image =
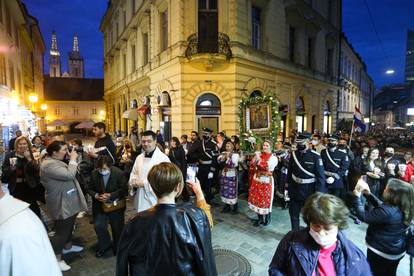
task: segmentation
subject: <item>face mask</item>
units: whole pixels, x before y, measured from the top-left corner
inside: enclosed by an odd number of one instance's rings
[[[130,145],[125,145],[125,148],[128,149],[130,148]]]
[[[304,144],[298,144],[297,146],[297,150],[302,151],[306,149],[306,145]]]
[[[393,154],[389,152],[385,152],[384,155],[386,157],[392,157],[393,155]]]
[[[309,233],[311,236],[315,241],[317,243],[323,248],[327,248],[333,245],[337,240],[338,229],[339,228],[335,227],[334,228],[328,231],[327,230],[327,234],[322,236],[311,228],[309,229]]]
[[[205,135],[202,136],[204,140],[208,140],[209,138],[209,136]]]
[[[107,175],[111,172],[110,171],[109,169],[104,169],[106,170],[101,170],[98,172],[102,175]]]
[[[336,144],[332,143],[328,143],[328,147],[331,148],[337,147],[336,146]]]
[[[312,140],[311,144],[312,142],[312,146],[313,144],[315,146],[319,144],[319,141],[315,140]]]
[[[347,146],[345,145],[339,144],[338,147],[340,149],[346,149]]]

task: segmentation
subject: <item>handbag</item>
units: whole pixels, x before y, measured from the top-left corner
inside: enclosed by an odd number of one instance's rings
[[[407,234],[407,254],[411,256],[412,257],[414,257],[414,225],[412,224],[408,227]]]
[[[102,205],[102,210],[106,213],[110,213],[117,210],[126,208],[126,200],[124,199],[116,199],[113,201],[107,202],[103,202]]]
[[[126,198],[120,199],[119,198],[114,200],[109,200],[105,202],[102,202],[101,206],[104,213],[109,213],[113,212],[117,210],[124,209],[126,208]],[[103,193],[105,193],[105,187],[102,176],[100,176],[100,181],[102,192]]]

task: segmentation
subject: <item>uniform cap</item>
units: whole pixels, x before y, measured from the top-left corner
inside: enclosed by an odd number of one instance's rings
[[[214,131],[209,128],[203,128],[203,132],[212,133],[214,133],[212,132]]]

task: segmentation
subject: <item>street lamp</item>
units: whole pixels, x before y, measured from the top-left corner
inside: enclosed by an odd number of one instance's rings
[[[40,108],[41,108],[42,111],[46,111],[47,109],[47,104],[42,104]]]
[[[32,111],[35,112],[35,105],[38,101],[38,96],[34,94],[33,94],[29,96],[29,101],[32,105]]]
[[[396,72],[392,69],[387,69],[389,70],[386,70],[385,74],[390,75],[392,75]]]

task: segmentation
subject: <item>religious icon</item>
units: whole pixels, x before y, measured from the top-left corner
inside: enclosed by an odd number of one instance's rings
[[[270,117],[269,111],[269,107],[268,103],[261,103],[259,104],[253,104],[249,106],[247,110],[248,114],[248,129],[253,130],[265,130],[269,129]]]

